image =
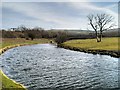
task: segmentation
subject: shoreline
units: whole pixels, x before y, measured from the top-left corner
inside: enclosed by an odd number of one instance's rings
[[[12,79],[11,80],[8,76],[7,77],[1,69],[0,71],[1,76],[0,74],[0,76],[6,78],[7,79],[12,83],[13,83],[19,87],[21,88],[19,89],[27,90],[27,89],[24,85],[17,82]],[[0,49],[0,55],[4,53],[6,51],[12,48],[18,47],[21,46],[32,45],[34,44],[17,44],[15,45],[7,46],[3,48]],[[4,89],[3,86],[1,84],[2,87],[0,88],[1,90]],[[2,80],[1,83],[3,82]],[[11,87],[10,89],[12,89]],[[1,79],[2,79],[2,78],[1,77]],[[14,88],[14,87],[13,86],[13,88]]]
[[[0,74],[2,74],[0,76],[5,78],[6,79],[7,79],[11,82],[15,84],[19,89],[23,90],[27,90],[27,89],[24,85],[17,82],[13,80],[6,76],[2,70],[0,70]],[[2,86],[0,89],[2,90],[3,89],[7,89],[2,87],[4,86],[0,85]],[[11,89],[15,87],[10,87],[12,88],[8,88]],[[17,89],[17,88],[16,87],[16,89]]]
[[[17,44],[15,45],[7,46],[3,48],[0,49],[0,56],[2,54],[9,49],[21,46],[33,45],[35,44]],[[38,44],[37,42],[36,44]]]
[[[86,53],[90,53],[95,55],[96,54],[104,55],[108,55],[112,57],[119,58],[120,58],[120,52],[119,51],[115,51],[103,50],[93,50],[80,48],[74,47],[72,47],[62,44],[56,46],[58,46],[58,47],[70,50],[83,52]]]
[[[3,77],[8,80],[12,83],[13,83],[19,87],[19,88],[23,90],[27,90],[27,89],[24,85],[17,82],[12,79],[11,79],[5,75],[3,71],[1,69],[0,72],[1,80],[2,80],[2,76]],[[8,46],[5,47],[0,49],[0,55],[4,53],[6,51],[12,48],[18,47],[21,46],[25,46],[30,45],[39,44],[39,43],[35,43],[33,44],[19,44]],[[1,86],[0,89],[0,90],[4,89],[6,89],[2,87],[4,86],[0,85]],[[1,81],[1,84],[2,84],[3,81]],[[13,87],[9,89],[15,88]],[[41,44],[42,43],[40,43],[40,44]]]

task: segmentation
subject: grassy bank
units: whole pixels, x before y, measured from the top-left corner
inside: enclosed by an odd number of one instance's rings
[[[28,40],[17,38],[19,39],[14,38],[16,39],[4,38],[2,38],[0,41],[0,47],[1,45],[0,50],[1,54],[2,53],[11,48],[18,46],[26,45],[37,44],[47,43],[51,41],[47,39],[42,39]],[[18,88],[21,90],[26,90],[23,85],[20,84],[10,79],[0,70],[0,90],[2,89],[5,90],[3,89],[8,90],[18,90]]]
[[[0,43],[0,53],[2,53],[8,49],[13,47],[25,45],[36,44],[40,43],[38,44],[47,43],[51,40],[45,39],[40,39],[28,40],[23,39],[25,38],[20,39],[22,38],[1,38]]]
[[[103,37],[102,42],[96,42],[96,39],[85,39],[79,40],[81,39],[76,40],[72,40],[65,42],[59,46],[67,49],[69,49],[79,51],[81,51],[89,53],[98,54],[96,53],[103,54],[107,55],[105,54],[110,55],[116,57],[120,57],[118,50],[119,51],[118,45],[118,41],[120,38],[116,37],[112,37],[110,38],[104,38]]]
[[[2,71],[1,69],[0,71],[0,81],[1,85],[0,90],[27,90],[23,85],[16,82],[8,78]],[[2,83],[1,84],[1,82],[2,82]]]

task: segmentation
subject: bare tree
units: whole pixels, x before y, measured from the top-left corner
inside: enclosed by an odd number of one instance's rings
[[[89,21],[89,23],[94,30],[96,35],[97,42],[101,42],[103,31],[105,31],[113,27],[114,26],[115,26],[113,22],[113,18],[114,19],[111,15],[107,14],[99,14],[95,15],[91,14],[87,16]],[[99,33],[99,34],[98,35],[98,33]]]
[[[20,31],[25,31],[29,29],[25,26],[23,25],[19,25],[21,26],[18,26],[17,30]]]
[[[67,32],[57,32],[57,36],[55,40],[55,41],[58,45],[66,41],[67,41],[68,37]]]

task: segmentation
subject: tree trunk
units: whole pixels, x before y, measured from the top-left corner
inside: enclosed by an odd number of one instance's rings
[[[99,42],[100,42],[98,35],[96,38],[98,43]]]
[[[99,42],[99,38],[97,32],[98,31],[95,31],[96,35],[96,39],[98,43]]]
[[[100,32],[100,43],[102,40],[102,32]]]

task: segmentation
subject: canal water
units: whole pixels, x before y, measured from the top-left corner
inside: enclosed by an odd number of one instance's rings
[[[24,46],[18,47],[11,49],[10,49],[0,56],[0,58],[2,62],[1,67],[3,71],[7,76],[16,81],[20,83],[25,85],[29,90],[34,90],[38,89],[47,90],[75,90],[79,89],[90,90],[100,88],[98,89],[103,90],[106,88],[119,88],[119,81],[118,77],[119,73],[118,68],[118,64],[119,58],[115,58],[105,55],[96,55],[80,52],[68,50],[61,48],[59,48],[53,45],[49,44],[36,44],[38,45]]]

